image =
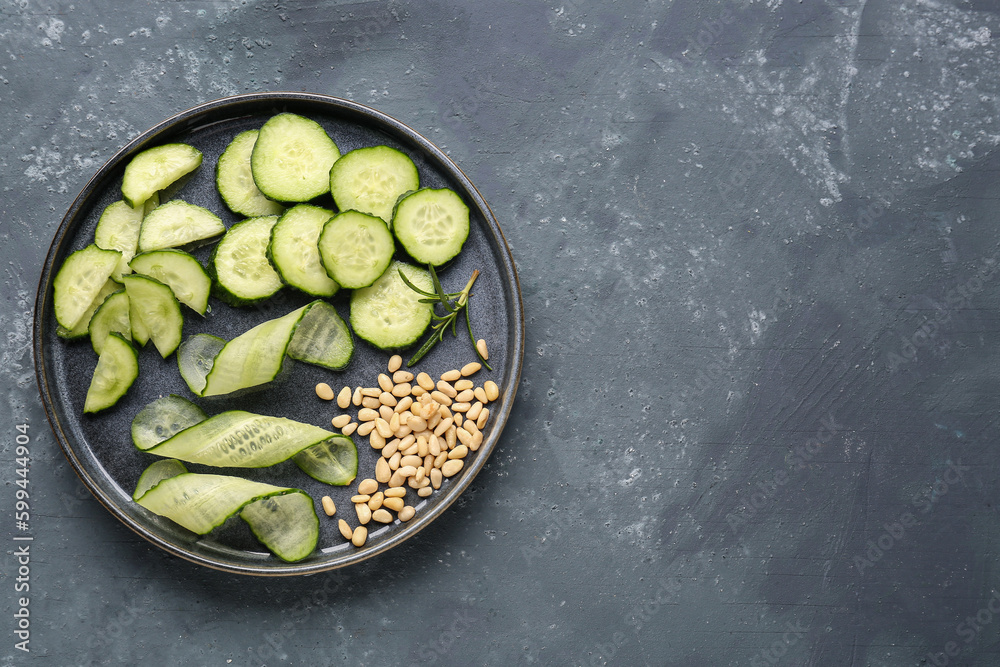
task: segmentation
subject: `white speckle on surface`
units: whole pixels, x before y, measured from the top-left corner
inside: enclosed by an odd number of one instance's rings
[[[45,36],[42,43],[46,46],[50,46],[54,42],[61,42],[61,37],[65,30],[65,23],[61,20],[55,17],[49,17],[47,22],[39,24],[38,28],[42,31]]]

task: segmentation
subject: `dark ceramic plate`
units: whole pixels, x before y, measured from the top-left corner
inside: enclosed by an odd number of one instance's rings
[[[59,227],[45,261],[37,297],[34,326],[36,372],[45,409],[59,443],[81,480],[112,514],[153,543],[193,562],[232,572],[271,576],[315,573],[361,561],[401,543],[442,514],[469,485],[496,446],[513,401],[522,362],[523,334],[522,305],[514,264],[495,217],[474,185],[442,151],[409,127],[377,111],[353,102],[316,94],[270,93],[237,96],[203,104],[162,122],[136,138],[104,165],[77,197]],[[336,523],[320,511],[321,531],[318,549],[307,559],[289,565],[267,553],[238,518],[201,538],[131,502],[131,493],[142,470],[156,458],[132,447],[129,427],[135,414],[154,398],[171,393],[193,398],[177,371],[174,355],[163,361],[151,345],[140,351],[140,376],[119,404],[98,415],[84,415],[82,406],[97,359],[87,340],[65,341],[57,336],[52,304],[52,280],[66,255],[92,242],[95,225],[105,206],[121,198],[120,187],[125,164],[140,150],[168,142],[186,142],[199,148],[205,156],[201,168],[172,195],[215,211],[229,226],[241,219],[227,210],[214,187],[214,166],[222,150],[239,131],[260,127],[269,116],[286,111],[310,117],[322,124],[344,153],[358,147],[385,144],[406,152],[416,163],[423,186],[453,188],[471,208],[471,233],[459,257],[439,273],[446,291],[459,291],[475,269],[481,270],[470,305],[475,334],[489,341],[492,373],[484,369],[474,378],[478,385],[491,378],[501,387],[501,397],[493,404],[482,447],[467,460],[466,468],[427,499],[419,499],[411,488],[406,498],[418,511],[407,524],[371,525],[367,545],[358,549],[343,540]],[[334,387],[375,386],[377,375],[385,370],[389,355],[357,340],[355,359],[341,374],[289,360],[279,380],[243,396],[195,400],[209,415],[236,408],[286,417],[330,428],[329,419],[340,412],[335,404],[318,400],[313,387],[322,380]],[[284,314],[312,299],[287,287],[261,306],[237,309],[212,299],[210,313],[205,318],[185,309],[184,336],[206,331],[229,339],[259,323]],[[288,462],[267,469],[230,471],[248,478],[303,489],[318,503],[323,494],[332,496],[338,508],[337,517],[358,524],[349,498],[356,486],[333,487],[314,481]],[[476,359],[469,339],[449,335],[416,367],[435,375]],[[373,476],[377,452],[358,436],[359,479]],[[346,293],[331,300],[346,321],[349,313]],[[205,263],[211,247],[194,252]],[[329,198],[320,205],[334,207]]]

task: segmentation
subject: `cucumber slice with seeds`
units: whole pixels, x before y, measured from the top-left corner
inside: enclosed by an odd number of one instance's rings
[[[129,317],[130,301],[124,289],[109,295],[95,313],[91,319],[89,327],[90,340],[95,353],[101,355],[108,336],[113,332],[118,333],[128,340],[132,337]]]
[[[303,362],[321,366],[333,370],[340,370],[346,367],[352,359],[354,351],[353,337],[348,327],[332,305],[322,301],[315,301],[309,307],[297,325],[290,341],[286,352],[289,357]]]
[[[131,274],[123,277],[124,284],[130,302],[142,323],[148,331],[148,335],[163,358],[169,356],[180,343],[182,335],[183,317],[177,300],[168,286],[152,278],[136,274]]]
[[[237,135],[222,153],[217,163],[216,172],[216,185],[220,195],[225,203],[233,212],[246,217],[253,217],[282,214],[285,208],[279,203],[269,199],[256,187],[251,170],[250,158],[258,136],[258,130],[247,130]]]
[[[440,266],[457,255],[468,237],[470,228],[469,209],[456,193],[448,189],[433,189],[425,188],[405,196],[397,203],[393,217],[393,232],[409,255],[422,264]]]
[[[53,309],[58,324],[68,330],[74,330],[87,312],[97,296],[116,269],[121,256],[119,251],[102,249],[92,244],[82,249],[74,252],[67,257],[53,281]]]
[[[113,280],[108,279],[98,292],[96,296],[87,309],[74,329],[67,329],[61,325],[57,325],[57,335],[62,338],[68,340],[76,339],[88,335],[89,331],[89,323],[93,315],[107,297],[113,293],[121,289],[121,285]]]
[[[269,198],[283,202],[305,202],[328,192],[330,188],[329,171],[340,156],[339,149],[323,128],[316,121],[291,113],[283,113],[272,117],[261,127],[251,154],[251,166],[253,178],[260,191]]]
[[[177,433],[208,418],[202,409],[185,398],[172,394],[155,400],[147,405],[137,413],[131,424],[131,434],[133,442],[138,449],[145,451],[168,439]]]
[[[193,394],[200,395],[206,385],[206,378],[213,368],[215,359],[218,354],[226,344],[225,340],[219,337],[204,333],[198,333],[188,338],[179,345],[177,359],[180,374]]]
[[[210,271],[215,280],[216,295],[231,305],[245,305],[273,296],[282,286],[281,279],[267,259],[267,251],[271,236],[271,231],[277,221],[277,216],[266,216],[245,220],[232,226],[213,251],[210,263]]]
[[[325,224],[319,238],[318,245],[321,260],[328,274],[343,287],[355,289],[369,286],[384,273],[390,262],[395,249],[392,235],[384,221],[377,217],[355,211],[345,211],[335,216]]]
[[[202,153],[197,149],[189,145],[180,143],[162,145],[142,151],[133,158],[125,168],[122,185],[123,198],[132,208],[138,208],[156,192],[163,189],[198,167],[202,161]]]
[[[351,483],[357,476],[358,464],[358,455],[355,443],[348,437],[341,435],[335,435],[330,439],[306,449],[292,457],[292,461],[304,472],[313,478],[328,484],[339,486],[345,486]]]
[[[305,204],[299,204],[284,213],[273,228],[268,253],[270,261],[284,282],[312,296],[327,297],[333,296],[339,289],[338,283],[329,277],[321,262],[318,246],[318,240],[324,224],[334,215],[332,211],[322,208]]]
[[[85,400],[84,413],[93,413],[112,407],[128,390],[138,375],[138,363],[137,352],[130,343],[117,332],[112,332],[105,342],[104,348],[99,358]]]
[[[210,211],[202,207],[188,203],[182,200],[172,200],[157,207],[144,218],[140,230],[138,245],[138,251],[143,252],[190,245],[216,237],[224,233],[226,229],[220,218]]]
[[[123,201],[117,201],[107,206],[102,213],[94,233],[94,241],[98,247],[109,250],[118,250],[121,254],[121,258],[111,278],[120,282],[121,276],[131,272],[129,264],[137,249],[139,233],[145,210],[141,207],[134,209]]]
[[[434,292],[433,281],[428,271],[399,261],[392,263],[384,274],[371,286],[351,293],[350,322],[355,334],[383,350],[393,350],[405,348],[416,342],[427,328],[431,320],[434,305],[420,302],[422,296],[407,286],[399,276],[399,269],[417,287],[429,292]]]
[[[402,195],[419,188],[419,175],[416,167],[408,156],[388,146],[374,146],[353,150],[343,155],[334,165],[330,173],[330,191],[339,210],[355,210],[379,217],[389,225],[397,199]]]
[[[130,268],[137,273],[151,277],[169,286],[179,302],[185,304],[197,313],[204,315],[207,309],[211,286],[211,278],[195,257],[186,252],[175,248],[142,253],[134,257],[130,263]]]

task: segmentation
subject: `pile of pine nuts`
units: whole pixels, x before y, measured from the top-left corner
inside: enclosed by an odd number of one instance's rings
[[[407,487],[414,490],[419,498],[426,498],[441,487],[443,480],[460,473],[469,454],[478,450],[483,441],[483,430],[490,416],[489,404],[499,398],[499,387],[490,379],[478,387],[470,378],[482,368],[480,362],[472,362],[459,369],[447,371],[436,382],[426,373],[414,374],[401,368],[403,359],[395,354],[388,362],[387,373],[379,374],[377,388],[343,387],[337,395],[328,384],[320,383],[316,388],[317,396],[324,400],[335,400],[341,409],[357,408],[357,422],[347,412],[332,418],[331,423],[348,437],[355,433],[369,439],[371,446],[382,453],[375,466],[374,477],[363,479],[358,485],[356,495],[351,498],[359,525],[353,529],[345,519],[339,519],[339,529],[345,539],[360,547],[366,543],[369,521],[388,525],[396,520],[407,523],[415,514],[415,507],[406,503]],[[324,496],[322,503],[327,516],[334,516],[336,509],[331,497]],[[480,339],[476,346],[486,359],[486,343]]]

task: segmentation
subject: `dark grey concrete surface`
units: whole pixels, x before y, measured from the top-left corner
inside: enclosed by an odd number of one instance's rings
[[[6,553],[0,565],[0,665],[129,665],[152,659],[166,665],[612,664],[698,667],[729,665],[1000,665],[1000,524],[997,520],[1000,278],[1000,151],[1000,3],[989,0],[648,2],[364,3],[308,2],[48,2],[0,0],[0,254],[4,261],[2,460]],[[301,90],[335,95],[372,105],[417,129],[448,152],[490,201],[517,261],[525,305],[527,350],[516,406],[497,451],[465,496],[433,525],[399,548],[355,567],[302,579],[254,579],[198,568],[149,545],[111,517],[75,479],[45,421],[33,375],[30,323],[40,264],[62,215],[93,172],[131,137],[176,112],[217,96],[268,90]],[[30,592],[19,592],[14,521],[17,424],[30,434]],[[29,597],[30,654],[16,648],[19,598]]]

